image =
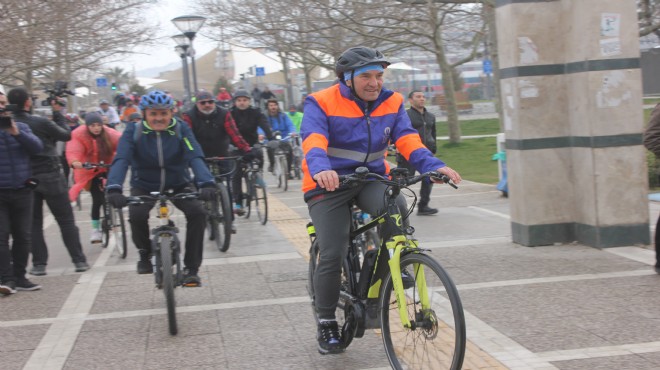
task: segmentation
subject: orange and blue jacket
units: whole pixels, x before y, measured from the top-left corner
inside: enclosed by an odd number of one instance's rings
[[[422,143],[418,133],[412,126],[405,109],[403,95],[383,88],[377,99],[369,104],[353,97],[349,87],[341,82],[326,89],[309,95],[305,100],[303,120],[301,126],[302,145],[304,156],[302,164],[304,175],[302,188],[306,202],[316,195],[326,192],[311,177],[324,170],[335,170],[339,175],[353,173],[357,167],[365,166],[372,172],[384,175],[389,174],[389,165],[385,158],[389,142],[394,143],[398,150],[411,165],[421,172],[433,171],[445,166],[444,162],[435,157]]]

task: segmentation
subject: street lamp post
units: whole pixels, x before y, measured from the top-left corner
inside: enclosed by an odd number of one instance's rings
[[[182,66],[183,82],[185,91],[187,96],[187,100],[191,99],[192,95],[191,95],[189,74],[188,67],[187,59],[189,46],[190,46],[188,38],[184,34],[180,35],[172,36],[172,38],[177,44],[175,50],[179,55],[182,61]]]
[[[196,71],[193,43],[196,34],[205,22],[206,18],[201,16],[195,16],[188,15],[184,16],[181,16],[174,18],[171,20],[178,29],[189,39],[190,43],[189,47],[190,51],[193,79],[193,83],[194,91],[195,93],[198,89]]]

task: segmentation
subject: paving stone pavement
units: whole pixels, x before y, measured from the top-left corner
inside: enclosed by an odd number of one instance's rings
[[[309,241],[304,228],[309,216],[296,180],[286,193],[271,185],[269,189],[270,220],[264,227],[253,219],[237,219],[238,230],[227,253],[220,252],[207,240],[202,270],[203,288],[176,289],[179,335],[168,335],[163,294],[154,287],[152,276],[135,274],[137,254],[132,245],[125,261],[108,250],[88,243],[90,196],[83,195],[83,211],[75,211],[86,253],[93,268],[84,274],[74,273],[56,225],[48,215],[45,222],[51,257],[47,276],[30,278],[44,286],[42,290],[0,297],[0,369],[389,369],[380,338],[372,332],[354,341],[343,355],[321,356],[316,352],[315,327],[307,291],[307,250]],[[436,216],[410,216],[421,244],[446,268],[458,286],[466,313],[469,347],[466,369],[660,369],[660,278],[651,267],[655,253],[645,245],[600,250],[576,244],[528,248],[511,243],[508,201],[492,186],[464,181],[458,190],[435,185],[430,205],[441,209]],[[653,232],[660,205],[650,202],[649,232]],[[181,213],[173,215],[179,226],[185,225]],[[276,182],[269,174],[265,176],[270,185]]]

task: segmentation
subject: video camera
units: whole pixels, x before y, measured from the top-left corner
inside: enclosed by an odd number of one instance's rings
[[[48,98],[42,101],[41,104],[43,106],[51,106],[53,101],[54,101],[63,106],[66,106],[66,101],[58,100],[57,98],[69,95],[73,96],[76,93],[69,90],[67,90],[68,86],[67,82],[61,81],[55,81],[53,89],[45,89],[44,91],[49,94]]]
[[[20,110],[17,105],[13,104],[7,104],[4,108],[0,108],[0,129],[8,128],[11,127],[11,116],[9,115],[5,115],[6,112],[19,112]]]

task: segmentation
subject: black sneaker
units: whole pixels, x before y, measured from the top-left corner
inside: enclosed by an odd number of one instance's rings
[[[334,321],[325,321],[318,323],[317,333],[318,347],[319,354],[336,354],[344,352],[344,348],[343,343],[340,337],[339,330],[337,322],[333,320]]]
[[[197,272],[189,269],[184,269],[184,274],[182,282],[182,286],[187,287],[199,287],[203,284],[201,284],[201,280],[197,274]]]
[[[39,276],[43,276],[47,274],[46,271],[46,265],[36,265],[32,267],[29,272],[32,275]]]
[[[84,272],[90,269],[90,267],[87,262],[83,262],[75,262],[74,264],[75,268],[75,272]]]
[[[33,283],[26,278],[21,278],[23,279],[18,279],[15,284],[16,286],[16,290],[19,291],[33,291],[38,290],[42,288],[41,285]]]
[[[149,274],[153,273],[153,266],[150,260],[146,259],[147,260],[142,260],[138,261],[137,266],[137,273],[140,274]]]
[[[438,209],[433,208],[426,206],[422,206],[424,207],[418,207],[418,210],[417,215],[432,215],[438,213]]]
[[[7,295],[16,293],[16,282],[12,280],[1,282],[0,283],[0,294]]]

